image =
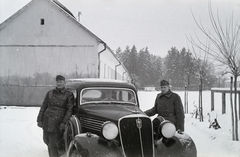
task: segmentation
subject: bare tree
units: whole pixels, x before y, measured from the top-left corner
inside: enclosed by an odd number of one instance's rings
[[[230,86],[230,101],[231,111],[232,125],[232,139],[235,139],[235,137],[234,133],[235,135],[234,130],[235,130],[234,127],[234,115],[233,110],[234,112],[233,108],[232,95],[232,89],[233,81],[233,77],[231,77]]]
[[[196,71],[195,70],[194,74],[199,80],[199,107],[198,105],[199,118],[200,122],[203,122],[203,113],[202,98],[203,84],[203,80],[206,80],[206,75],[209,70],[210,72],[211,66],[209,62],[208,54],[205,52],[208,52],[208,49],[207,49],[202,52],[202,50],[201,49],[197,49],[199,50],[198,53],[193,45],[192,46],[192,50],[195,66],[194,64]]]
[[[192,11],[192,13],[194,20],[198,27],[201,31],[206,37],[208,42],[205,43],[196,35],[195,41],[191,36],[190,40],[189,40],[193,46],[196,47],[201,50],[208,54],[211,58],[219,62],[222,67],[226,67],[226,69],[225,73],[229,73],[233,75],[234,79],[234,95],[235,93],[233,110],[234,118],[234,129],[233,134],[234,132],[233,140],[239,141],[238,140],[238,122],[237,101],[236,103],[237,97],[237,77],[240,76],[240,51],[239,53],[240,47],[240,28],[238,23],[234,21],[233,15],[231,15],[229,19],[226,20],[226,24],[224,27],[217,10],[217,15],[214,15],[212,9],[211,2],[209,2],[208,9],[209,16],[211,23],[211,24],[213,31],[206,30],[202,23],[197,21],[196,17],[194,15]]]

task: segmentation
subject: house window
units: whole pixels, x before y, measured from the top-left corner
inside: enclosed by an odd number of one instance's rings
[[[44,19],[40,19],[40,24],[43,25],[44,25]]]

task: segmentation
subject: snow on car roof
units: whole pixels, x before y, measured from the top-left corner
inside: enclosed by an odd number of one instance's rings
[[[101,79],[97,78],[80,78],[78,79],[67,79],[67,82],[104,82],[119,83],[129,83],[126,81],[121,80],[107,79],[103,79],[99,78]]]

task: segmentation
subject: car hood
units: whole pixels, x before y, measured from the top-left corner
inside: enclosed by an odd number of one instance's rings
[[[144,112],[140,110],[137,106],[128,105],[108,104],[100,104],[102,105],[96,104],[92,105],[92,104],[90,105],[85,105],[81,107],[83,112],[82,113],[86,115],[88,117],[95,117],[100,119],[104,119],[116,121],[120,118],[127,115],[134,114],[144,114]]]

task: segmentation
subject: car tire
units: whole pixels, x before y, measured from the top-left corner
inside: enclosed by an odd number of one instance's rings
[[[82,134],[82,129],[80,120],[74,115],[73,116],[72,115],[66,125],[64,135],[65,150],[67,151],[69,147],[70,143],[76,135],[80,134],[81,132]]]

